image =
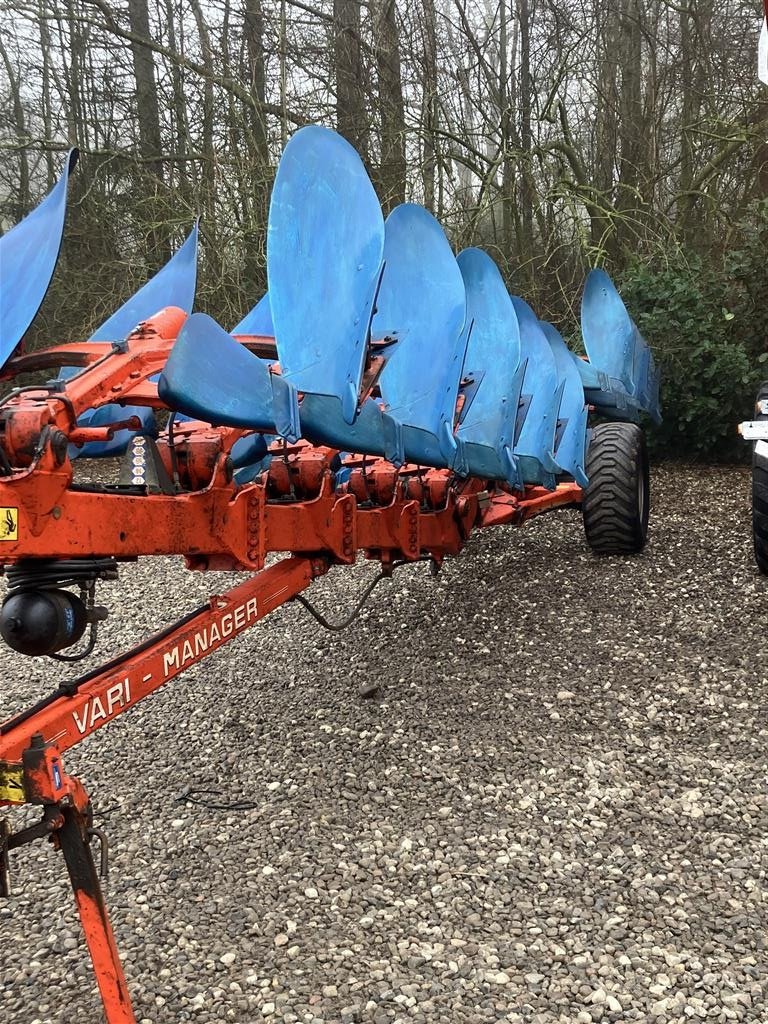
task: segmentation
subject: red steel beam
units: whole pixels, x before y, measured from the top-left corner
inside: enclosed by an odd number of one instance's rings
[[[87,818],[78,808],[72,806],[64,808],[62,825],[55,835],[57,844],[63,853],[88,949],[108,1024],[135,1024],[135,1018],[125,977],[110,920],[91,852]]]
[[[139,648],[89,676],[73,694],[62,693],[29,717],[21,716],[0,726],[0,762],[19,765],[35,734],[39,734],[60,753],[89,736],[188,668],[230,641],[307,587],[313,579],[327,570],[327,562],[320,558],[293,557],[282,560],[222,595],[212,597],[207,604],[177,628],[159,635]],[[38,784],[37,791],[43,795],[60,797],[63,784],[59,784],[61,766],[51,762],[48,771],[50,786],[46,793]],[[0,804],[27,802],[26,792],[16,800],[0,800]]]

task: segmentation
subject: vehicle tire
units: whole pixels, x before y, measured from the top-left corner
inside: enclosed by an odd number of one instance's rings
[[[757,442],[753,449],[752,472],[752,513],[754,552],[758,567],[763,574],[768,575],[768,456],[757,453]],[[768,400],[768,382],[763,382],[756,397],[758,403]],[[758,404],[756,404],[755,420],[768,420],[768,414],[760,413]]]
[[[649,467],[644,431],[634,423],[611,422],[597,425],[593,428],[586,461],[586,472],[589,482],[584,492],[582,507],[585,532],[588,544],[596,554],[615,555],[633,554],[641,551],[646,544],[649,512]]]

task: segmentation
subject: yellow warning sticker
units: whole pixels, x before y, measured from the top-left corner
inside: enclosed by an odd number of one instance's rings
[[[14,541],[18,540],[18,507],[0,507],[0,541]]]
[[[0,803],[6,802],[11,803],[25,803],[24,780],[23,766],[0,762]]]

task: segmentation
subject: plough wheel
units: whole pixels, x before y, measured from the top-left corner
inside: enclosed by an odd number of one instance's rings
[[[760,454],[757,442],[754,446],[752,468],[752,514],[754,549],[757,565],[763,574],[768,575],[768,455]],[[756,420],[768,420],[768,414],[760,411],[760,403],[768,401],[768,380],[761,385],[757,395]]]
[[[586,538],[593,551],[598,554],[630,554],[640,552],[646,543],[649,508],[649,478],[648,459],[644,434],[640,427],[632,423],[612,422],[597,425],[593,429],[587,455],[586,468],[589,484],[585,490],[582,508]]]

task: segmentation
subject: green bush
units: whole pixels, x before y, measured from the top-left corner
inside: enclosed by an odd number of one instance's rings
[[[664,423],[649,432],[652,449],[661,456],[694,456],[715,460],[744,457],[746,447],[736,432],[737,423],[750,415],[757,382],[765,376],[765,338],[768,321],[768,297],[765,290],[765,249],[757,245],[730,253],[718,266],[697,256],[682,256],[660,268],[648,264],[629,266],[619,280],[621,294],[635,322],[652,347],[661,372],[661,392]],[[754,290],[756,280],[762,285],[763,302]]]

